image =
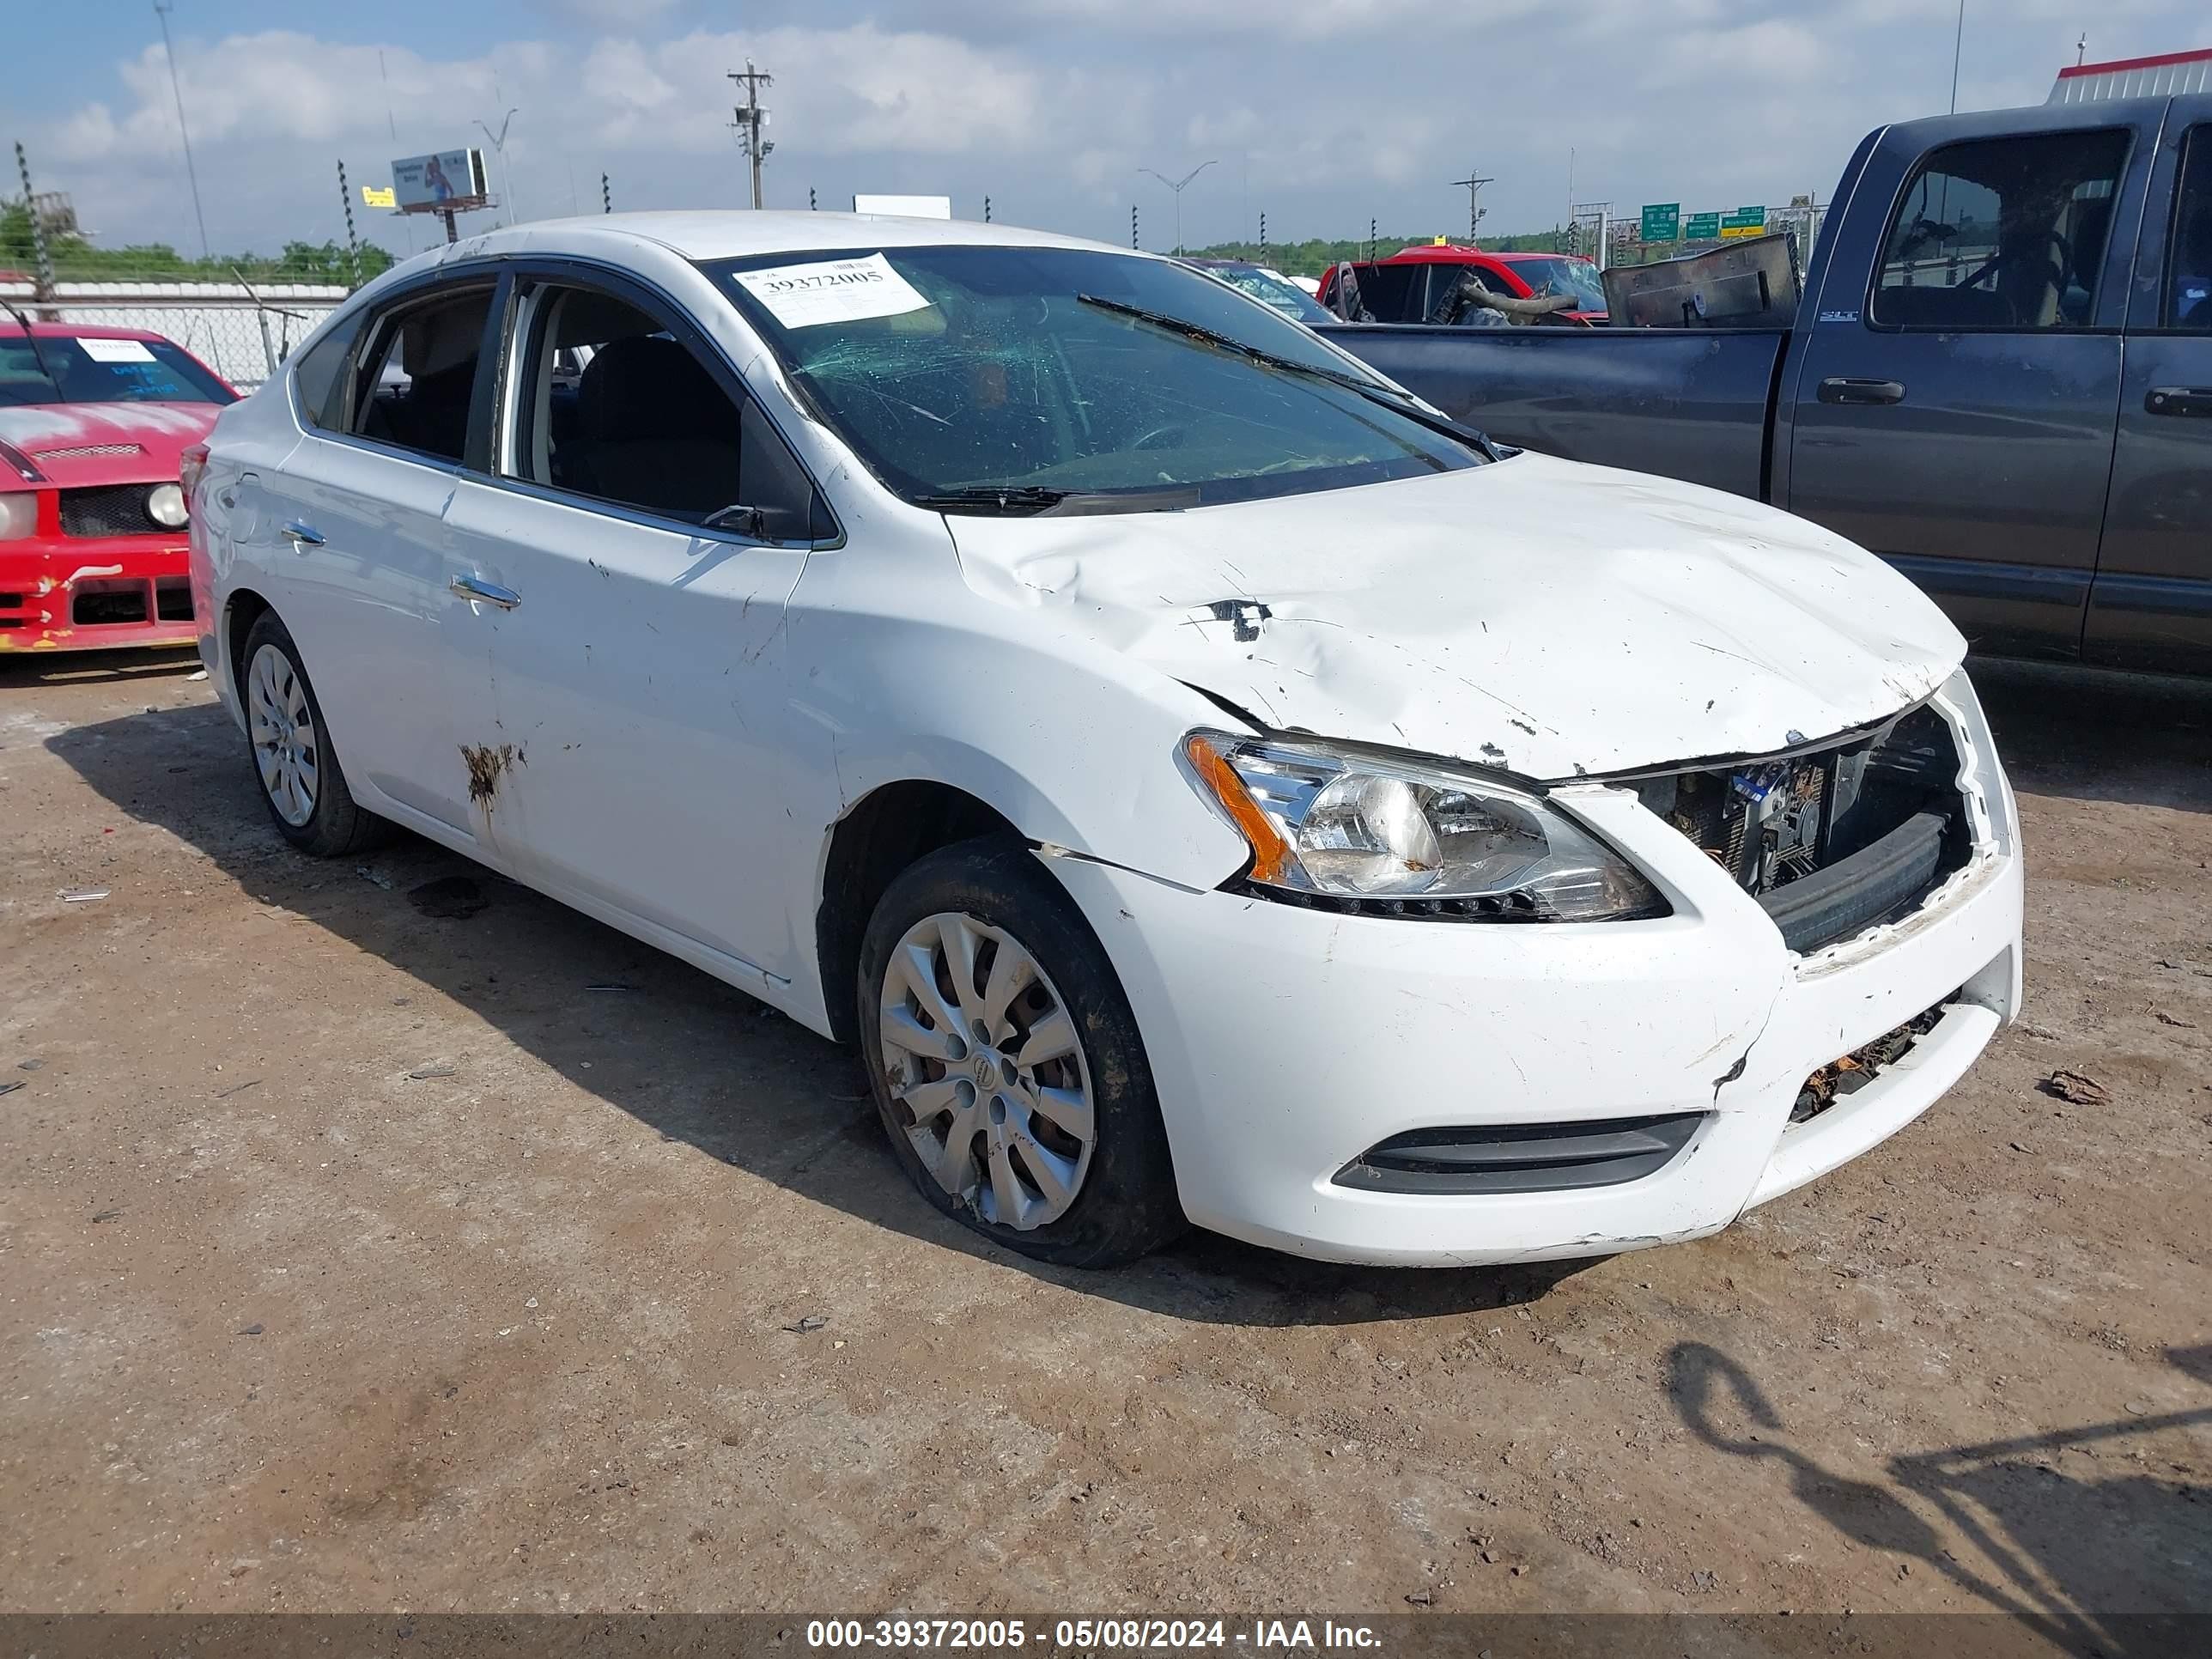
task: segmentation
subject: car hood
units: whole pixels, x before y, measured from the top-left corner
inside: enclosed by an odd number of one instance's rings
[[[1523,454],[1500,463],[1420,479],[1191,511],[1060,519],[959,516],[949,520],[969,586],[1006,605],[1057,610],[1066,625],[1252,713],[1272,726],[1435,754],[1547,781],[1777,750],[1879,720],[1929,695],[1964,659],[1965,640],[1928,599],[1872,556],[1816,526],[1740,497],[1653,477]]]
[[[0,407],[0,439],[26,453],[52,483],[64,487],[176,480],[183,447],[206,439],[222,405],[199,404],[147,403],[84,403]]]

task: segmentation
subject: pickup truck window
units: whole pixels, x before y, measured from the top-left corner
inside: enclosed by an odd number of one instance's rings
[[[2173,216],[2173,230],[2167,269],[2167,291],[2162,322],[2167,327],[2212,334],[2212,125],[2199,125],[2188,133]]]
[[[2127,159],[2130,134],[2117,130],[2006,137],[1950,144],[1930,152],[1907,183],[1888,229],[1870,310],[1875,325],[1905,329],[2022,331],[2087,327],[2092,317],[2109,236],[2117,185]]]

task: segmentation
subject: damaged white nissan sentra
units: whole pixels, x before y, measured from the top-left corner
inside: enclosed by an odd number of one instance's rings
[[[259,392],[224,413],[193,478],[191,545],[202,656],[242,728],[278,830],[308,852],[344,856],[397,823],[659,946],[860,1051],[897,1160],[940,1210],[1014,1249],[1066,1263],[1126,1261],[1192,1223],[1316,1257],[1439,1266],[1595,1254],[1705,1235],[1898,1132],[1952,1085],[2019,1004],[2022,889],[2014,805],[1948,622],[1906,581],[1834,534],[1731,495],[1496,448],[1255,301],[1169,261],[1024,231],[928,222],[751,213],[622,216],[508,228],[410,261],[362,291]]]

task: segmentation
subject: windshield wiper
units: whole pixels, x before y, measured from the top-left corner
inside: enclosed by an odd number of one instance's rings
[[[46,358],[40,340],[33,329],[30,319],[15,303],[0,299],[0,307],[3,307],[23,329],[25,337],[40,371],[53,386],[58,402],[69,401],[62,388],[60,381]]]
[[[1490,460],[1504,458],[1488,437],[1474,428],[1422,407],[1407,394],[1353,374],[1281,356],[1190,320],[1092,294],[1077,294],[1078,302],[1119,314],[1238,355],[1265,367],[1331,383],[1478,448]]]
[[[915,505],[943,512],[1068,517],[1130,513],[1183,510],[1201,505],[1200,489],[1196,485],[1169,486],[1115,491],[1081,492],[1032,485],[982,485],[931,492],[906,497]]]

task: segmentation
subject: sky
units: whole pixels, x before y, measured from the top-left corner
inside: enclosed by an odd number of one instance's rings
[[[1211,161],[1181,196],[1182,237],[1189,246],[1256,234],[1262,211],[1271,241],[1383,234],[1464,233],[1469,172],[1488,176],[1486,233],[1549,228],[1577,202],[1681,203],[1685,213],[1826,195],[1857,139],[1876,124],[1943,112],[1950,101],[1957,0],[379,0],[379,4],[176,0],[170,23],[210,244],[234,252],[344,237],[336,170],[342,159],[355,185],[387,183],[392,157],[488,143],[511,108],[504,153],[486,155],[503,206],[476,224],[596,210],[602,171],[618,208],[745,206],[750,198],[725,76],[750,59],[771,74],[768,205],[847,209],[855,191],[949,194],[958,216],[995,219],[1126,243],[1133,204],[1146,247],[1173,245],[1176,198],[1146,167],[1176,179]],[[10,5],[0,137],[25,143],[38,189],[71,191],[82,224],[106,246],[155,241],[200,251],[159,25],[150,4],[114,0],[33,5]],[[2212,46],[2207,0],[1967,0],[1957,91],[1962,110],[2041,102],[2085,32],[2091,61]],[[398,252],[428,245],[428,228],[359,205],[360,233]]]

